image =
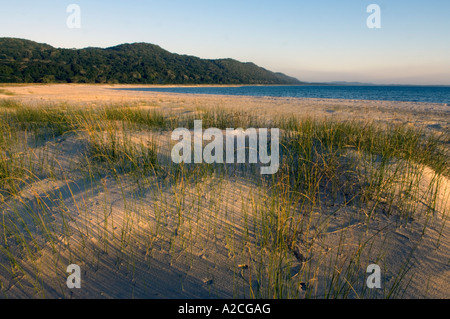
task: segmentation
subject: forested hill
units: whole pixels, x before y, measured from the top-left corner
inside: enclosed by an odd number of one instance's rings
[[[142,43],[124,44],[108,48],[63,49],[27,40],[14,38],[0,38],[0,83],[102,83],[159,84],[300,84],[298,80],[280,73],[271,72],[252,63],[244,63],[231,59],[201,59],[196,57],[171,53],[154,44]]]

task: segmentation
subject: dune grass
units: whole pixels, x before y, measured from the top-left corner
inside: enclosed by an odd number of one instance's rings
[[[8,96],[13,96],[16,94],[8,90],[4,89],[0,89],[0,94]]]
[[[222,296],[213,281],[215,263],[226,263],[233,282],[232,296],[256,298],[342,298],[401,297],[408,288],[409,256],[395,272],[393,281],[380,292],[369,291],[365,285],[365,268],[369,261],[383,264],[388,247],[379,242],[379,232],[370,226],[381,216],[393,216],[396,225],[407,225],[412,218],[424,218],[423,236],[430,220],[443,205],[437,198],[440,176],[449,176],[449,162],[445,144],[450,138],[403,125],[389,126],[365,122],[289,117],[267,119],[260,115],[221,109],[199,109],[192,113],[163,112],[157,108],[146,110],[134,105],[114,105],[80,108],[63,105],[28,106],[12,100],[0,100],[0,203],[3,212],[0,227],[0,292],[6,298],[16,289],[30,297],[45,297],[50,293],[45,282],[50,268],[56,277],[65,277],[62,260],[80,261],[98,270],[106,258],[112,258],[116,274],[125,274],[135,282],[130,296],[137,294],[136,282],[141,269],[151,269],[158,252],[165,251],[171,267],[186,269],[180,281],[187,280],[189,271],[197,265],[196,252],[207,251],[214,256],[211,245],[227,256],[227,260],[208,260],[212,267],[203,265],[210,295]],[[170,136],[170,131],[178,127],[193,128],[193,119],[202,119],[204,128],[276,127],[281,129],[281,164],[278,172],[270,176],[260,176],[252,165],[218,164],[173,164],[157,142],[158,136]],[[64,150],[57,146],[71,139],[78,146],[70,159],[60,157]],[[424,193],[421,178],[426,167],[432,169],[434,175]],[[361,236],[355,246],[348,247],[346,241],[354,228],[360,229]],[[62,283],[53,283],[52,296],[67,297],[67,290]],[[348,220],[335,231],[333,221],[345,211]],[[50,266],[42,266],[45,258],[51,261]],[[323,237],[335,235],[331,243]],[[90,202],[90,197],[98,199],[98,204]]]

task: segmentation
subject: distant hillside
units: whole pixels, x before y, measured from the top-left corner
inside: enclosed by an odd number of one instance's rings
[[[61,49],[27,40],[12,38],[0,38],[0,82],[27,83],[102,83],[157,84],[300,84],[298,80],[280,73],[271,72],[252,63],[244,63],[231,59],[222,59],[208,60],[190,56],[171,53],[156,45],[144,43],[124,44],[109,48]]]

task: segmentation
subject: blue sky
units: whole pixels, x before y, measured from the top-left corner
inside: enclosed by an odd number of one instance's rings
[[[106,47],[122,43],[145,42],[157,44],[171,52],[198,56],[204,58],[221,58],[228,57],[243,61],[251,61],[273,71],[280,71],[305,81],[365,81],[377,83],[436,84],[450,85],[450,0],[313,0],[309,1],[293,0],[268,1],[264,0],[166,0],[156,1],[134,0],[119,1],[81,0],[13,0],[8,1],[0,0],[0,37],[17,37],[47,43],[56,47],[81,48],[89,46]],[[381,7],[381,29],[369,29],[365,23],[369,15],[366,11],[367,6],[373,3]],[[67,27],[67,6],[72,3],[81,6],[81,29],[71,29]]]

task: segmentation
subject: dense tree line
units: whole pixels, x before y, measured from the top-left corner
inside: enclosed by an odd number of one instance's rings
[[[0,38],[0,82],[7,83],[119,83],[142,84],[299,84],[298,80],[280,73],[275,73],[262,68],[252,63],[243,63],[230,59],[222,59],[208,60],[186,55],[173,54],[156,45],[144,43],[124,44],[109,48],[61,49],[27,40],[12,38]]]

